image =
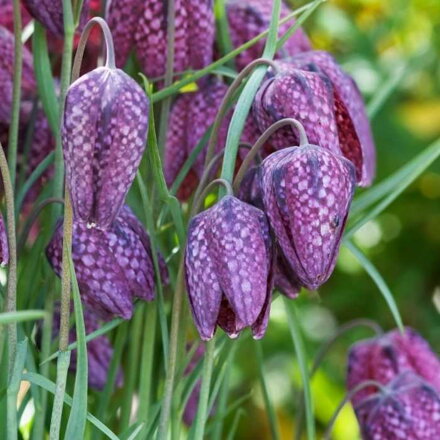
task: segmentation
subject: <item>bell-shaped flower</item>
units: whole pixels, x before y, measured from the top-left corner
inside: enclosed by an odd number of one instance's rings
[[[4,27],[0,26],[0,119],[0,123],[9,125],[11,117],[14,69],[14,35]],[[36,92],[36,86],[33,68],[33,58],[31,53],[24,45],[23,49],[23,60],[21,90],[21,103],[20,107],[21,115],[21,119],[26,119],[30,114],[32,107],[32,99]]]
[[[366,380],[374,380],[384,385],[388,383],[400,374],[406,371],[411,371],[424,379],[440,392],[440,360],[422,337],[411,328],[405,328],[405,333],[401,333],[398,329],[389,332],[382,336],[361,341],[351,347],[348,358],[347,385],[350,390]],[[357,392],[352,401],[356,404],[369,395],[371,390],[366,389]]]
[[[103,228],[110,226],[120,210],[138,168],[145,147],[148,127],[149,107],[148,99],[139,85],[121,70],[108,65],[96,69],[82,76],[70,86],[67,94],[62,133],[67,182],[71,197],[75,218],[83,222]]]
[[[131,318],[133,309],[132,298],[137,297],[150,302],[154,297],[154,286],[153,267],[151,259],[151,250],[147,244],[145,231],[139,232],[138,226],[133,226],[132,218],[133,214],[125,207],[109,229],[92,228],[82,221],[73,221],[72,257],[79,286],[82,300],[105,320],[114,315],[127,319]],[[46,254],[50,263],[57,274],[61,275],[62,250],[63,230],[60,222],[46,250]]]
[[[49,31],[54,35],[60,37],[64,36],[64,23],[63,4],[63,0],[23,0],[24,3],[30,14],[36,19]],[[89,9],[89,0],[84,0],[81,12],[80,25],[84,25],[88,15]]]
[[[438,391],[420,377],[410,372],[405,372],[395,377],[384,389],[372,391],[368,397],[354,406],[355,411],[359,422],[363,440],[399,440],[403,439],[426,440],[432,440],[440,438],[440,396]]]
[[[164,0],[151,0],[147,2],[136,0],[111,0],[108,10],[107,20],[114,36],[117,66],[123,67],[131,50],[134,49],[143,71],[150,78],[160,77],[165,74],[167,55],[167,20],[168,2]],[[181,72],[191,69],[200,69],[212,62],[215,31],[213,8],[213,0],[176,0],[174,4],[175,12],[174,72]]]
[[[236,338],[244,327],[252,327],[253,336],[257,339],[263,337],[267,326],[271,297],[272,284],[271,279],[272,253],[267,220],[262,211],[243,202],[232,196],[226,196],[213,207],[192,218],[189,228],[185,259],[186,280],[190,303],[196,326],[202,339],[207,340],[211,339],[218,324],[230,337]]]
[[[255,37],[269,28],[272,14],[273,0],[229,0],[226,5],[226,9],[230,34],[232,42],[234,48],[237,48]],[[300,28],[289,38],[281,49],[277,53],[276,57],[283,57],[295,55],[298,52],[310,50],[311,46],[306,34]],[[253,61],[261,56],[265,45],[266,39],[261,39],[254,45],[239,54],[236,58],[236,66],[240,70]],[[293,18],[284,24],[279,26],[279,38],[295,23],[295,19]],[[282,2],[281,9],[280,19],[285,18],[292,11]]]
[[[354,167],[348,160],[326,149],[310,144],[287,148],[269,155],[262,163],[262,186],[265,210],[278,244],[286,261],[297,277],[300,284],[310,289],[316,289],[330,277],[336,263],[339,247],[355,186]]]

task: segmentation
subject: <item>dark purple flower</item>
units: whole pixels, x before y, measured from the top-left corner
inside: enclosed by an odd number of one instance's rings
[[[116,315],[126,319],[131,318],[133,309],[132,301],[134,296],[150,302],[154,297],[154,277],[148,238],[144,230],[139,231],[139,225],[133,225],[132,212],[125,206],[110,228],[106,229],[91,228],[82,221],[75,221],[73,227],[72,256],[80,290],[83,301],[104,319]],[[58,276],[61,272],[63,230],[60,222],[46,250],[47,257]]]
[[[364,440],[398,440],[402,439],[427,440],[432,440],[440,438],[440,395],[430,384],[411,372],[406,372],[397,376],[387,385],[385,390],[372,393],[367,399],[354,406]]]
[[[131,50],[134,50],[145,74],[152,78],[164,75],[166,66],[167,48],[167,0],[151,0],[147,2],[140,0],[112,0],[108,10],[107,20],[114,37],[117,64],[120,68],[124,65]],[[174,5],[175,11],[175,45],[174,72],[182,72],[189,69],[200,69],[212,62],[215,29],[212,5],[212,0],[176,0]]]
[[[310,289],[316,289],[328,279],[334,268],[342,235],[354,190],[355,182],[353,165],[346,159],[316,145],[304,145],[299,147],[290,147],[272,154],[262,162],[262,183],[264,207],[274,234],[285,258],[301,284]]]
[[[217,113],[228,88],[226,84],[211,76],[202,84],[197,92],[184,93],[177,98],[171,110],[165,150],[164,169],[165,177],[168,185],[172,184],[187,159],[202,138],[206,131],[214,122]],[[203,172],[203,168],[206,155],[206,148],[199,155],[193,167],[192,172],[182,184],[180,196],[183,200],[188,197],[194,189]],[[224,119],[219,131],[218,141],[216,147],[216,153],[220,152],[225,145],[229,124],[232,114],[232,109]],[[251,118],[248,119],[241,138],[242,142],[254,143],[258,135],[256,128]],[[244,156],[242,151],[240,157]]]
[[[43,26],[49,31],[56,36],[61,37],[64,35],[64,30],[63,7],[62,0],[23,0],[28,10],[33,17],[42,23]],[[89,7],[89,0],[84,0],[81,12],[81,25],[84,25],[88,15]]]
[[[145,147],[148,127],[149,105],[148,99],[138,84],[121,70],[105,67],[100,67],[81,77],[70,86],[67,96],[62,133],[67,180],[76,219],[102,228],[109,227],[119,212],[129,188],[134,178]]]
[[[88,375],[88,383],[90,387],[99,390],[103,389],[107,381],[108,372],[113,354],[113,349],[111,343],[106,335],[101,335],[92,340],[87,343]],[[83,314],[86,334],[90,334],[100,328],[99,319],[90,308],[83,308]],[[54,310],[52,332],[54,337],[58,336],[60,327],[60,305],[57,303]],[[69,370],[75,373],[77,364],[77,349],[71,351],[71,356]],[[117,374],[116,383],[116,387],[121,387],[123,382],[123,376],[121,368]],[[73,327],[69,332],[69,343],[76,343],[76,331]],[[41,327],[36,337],[41,340]]]
[[[229,28],[233,45],[235,49],[268,29],[270,25],[273,4],[272,0],[229,0],[226,5]],[[294,55],[299,52],[312,49],[310,43],[305,33],[299,28],[286,42],[281,50],[277,53],[277,57],[282,57]],[[258,43],[239,54],[236,59],[236,63],[239,70],[243,69],[249,63],[262,56],[266,39],[261,39]],[[279,35],[280,37],[294,24],[295,20],[293,19],[279,27]],[[280,18],[284,18],[291,12],[286,5],[282,3]]]
[[[251,327],[255,339],[263,337],[267,325],[271,296],[271,276],[272,254],[267,221],[263,212],[231,196],[226,196],[213,207],[192,218],[189,228],[185,259],[186,279],[189,298],[196,326],[203,340],[211,340],[217,324],[232,338],[236,337],[244,327]]]
[[[9,262],[9,249],[7,233],[6,226],[3,217],[0,212],[0,265],[3,266],[7,265]]]
[[[0,26],[0,119],[0,123],[6,124],[10,123],[12,104],[13,78],[14,74],[14,35],[4,27]],[[32,99],[36,92],[36,86],[33,69],[33,60],[31,52],[25,47],[23,47],[23,65],[21,99],[21,118],[26,119],[29,115],[32,108]]]
[[[397,329],[389,332],[382,336],[361,341],[352,346],[349,353],[347,379],[347,385],[350,390],[366,380],[374,380],[384,385],[390,382],[398,375],[406,371],[411,371],[424,379],[440,393],[440,361],[425,340],[411,328],[406,328],[404,335]],[[371,394],[371,389],[367,388],[357,393],[352,400],[356,404]]]

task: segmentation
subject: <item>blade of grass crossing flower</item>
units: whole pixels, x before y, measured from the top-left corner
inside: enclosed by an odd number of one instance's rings
[[[410,184],[426,170],[440,155],[440,139],[438,139],[402,167],[391,175],[368,190],[363,193],[353,201],[350,214],[355,215],[369,208],[375,203],[387,195],[391,195],[396,191],[400,191],[391,201],[395,198]]]
[[[287,317],[288,326],[294,346],[299,366],[303,386],[305,410],[306,416],[307,436],[308,440],[315,440],[316,436],[315,430],[314,411],[314,407],[310,384],[310,380],[305,350],[298,322],[298,317],[296,312],[296,308],[292,301],[283,296],[284,305]]]
[[[397,305],[391,292],[385,281],[379,272],[376,268],[364,254],[352,243],[348,240],[344,240],[344,244],[360,263],[372,279],[380,291],[388,306],[399,329],[404,333],[404,328],[402,319],[399,312]]]
[[[8,385],[7,394],[7,440],[13,440],[17,439],[18,428],[17,417],[17,410],[16,406],[17,402],[17,397],[21,381],[22,373],[24,368],[27,352],[28,341],[26,337],[23,341],[18,342],[17,347],[14,365],[13,372]]]
[[[77,356],[75,382],[73,394],[72,406],[64,438],[67,440],[75,440],[83,438],[84,434],[87,415],[88,381],[88,368],[87,355],[86,334],[82,307],[79,288],[75,273],[72,259],[70,254],[69,262],[72,284],[76,333],[77,345]]]
[[[39,374],[35,373],[23,373],[23,380],[26,380],[37,385],[51,393],[55,395],[56,388],[56,384],[51,381],[43,376]],[[119,440],[119,437],[115,434],[103,423],[90,413],[87,413],[87,420],[93,425],[97,428],[109,438],[113,440]],[[72,397],[65,393],[64,396],[64,401],[67,405],[72,406]],[[63,354],[67,353],[70,354],[69,352],[64,352]]]
[[[10,312],[0,313],[0,325],[11,324],[9,323],[28,321],[40,320],[45,318],[46,314],[44,310],[26,310],[24,311]]]
[[[37,83],[38,94],[40,99],[46,116],[53,134],[56,138],[59,130],[58,126],[59,122],[59,105],[56,93],[56,89],[52,74],[48,52],[46,36],[44,27],[39,22],[35,20],[35,27],[32,41],[34,70]]]
[[[269,394],[266,382],[264,371],[264,365],[263,352],[261,344],[261,341],[255,341],[254,345],[256,353],[259,381],[260,381],[261,389],[268,419],[271,433],[271,438],[275,440],[280,439],[280,436],[276,414],[271,400]]]

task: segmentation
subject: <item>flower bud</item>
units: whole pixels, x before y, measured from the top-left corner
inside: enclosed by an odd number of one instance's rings
[[[272,229],[285,258],[301,284],[310,289],[316,289],[329,278],[334,268],[343,231],[353,195],[355,183],[353,165],[346,159],[318,146],[308,144],[298,147],[291,147],[272,154],[262,162],[262,185],[264,206]]]
[[[121,70],[108,67],[100,67],[81,77],[70,86],[67,94],[62,133],[67,182],[71,197],[75,218],[83,222],[103,228],[109,227],[116,217],[124,202],[125,197],[134,178],[145,147],[148,127],[149,107],[148,99],[138,84]]]
[[[217,324],[232,338],[236,337],[244,327],[252,327],[254,338],[260,338],[264,335],[267,324],[270,305],[272,284],[271,279],[272,251],[266,217],[261,210],[246,204],[231,196],[226,196],[213,207],[192,218],[189,228],[185,259],[186,282],[191,306],[196,326],[203,340],[211,340]]]
[[[235,49],[268,29],[270,25],[273,4],[272,0],[228,0],[226,7],[230,34],[233,45]],[[306,35],[302,29],[298,29],[286,42],[282,48],[277,52],[277,57],[282,57],[294,55],[299,52],[312,49],[310,43]],[[236,63],[239,70],[243,69],[247,65],[262,55],[265,45],[266,39],[261,39],[255,44],[238,55],[236,59]],[[292,18],[289,22],[279,26],[279,37],[281,37],[296,21]],[[282,2],[281,9],[280,19],[284,18],[292,11]]]
[[[92,228],[80,221],[74,221],[73,228],[72,251],[72,257],[82,299],[89,306],[105,320],[114,315],[127,319],[131,318],[133,309],[132,301],[134,296],[150,302],[154,297],[154,279],[150,248],[146,247],[145,230],[140,236],[138,231],[126,217],[134,215],[125,208],[110,228],[102,230],[97,228]],[[61,275],[62,249],[62,241],[63,237],[62,224],[60,221],[46,250],[47,258],[57,274]]]

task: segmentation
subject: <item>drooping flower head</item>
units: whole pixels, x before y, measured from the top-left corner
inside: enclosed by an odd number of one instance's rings
[[[147,2],[140,0],[112,0],[108,9],[107,19],[115,40],[117,66],[123,67],[131,50],[134,49],[143,70],[148,77],[153,78],[163,76],[166,68],[167,48],[167,20],[168,2],[163,0],[151,0]],[[174,5],[175,11],[175,43],[174,72],[181,72],[191,69],[200,69],[212,62],[215,30],[212,0],[176,0]]]
[[[231,196],[226,196],[213,207],[192,218],[189,228],[187,245],[185,253],[185,272],[190,303],[196,326],[202,339],[209,340],[213,335],[218,324],[231,337],[237,337],[243,328],[251,326],[254,338],[260,338],[264,335],[267,325],[270,306],[272,284],[271,279],[272,253],[267,222],[264,213],[256,208],[246,204]]]
[[[63,7],[62,0],[23,0],[28,10],[33,17],[42,23],[43,26],[54,35],[60,37],[64,36],[64,30]],[[81,12],[80,27],[85,24],[89,10],[89,0],[84,0]]]
[[[74,221],[73,228],[72,257],[82,299],[91,308],[105,320],[115,315],[127,319],[131,318],[133,310],[133,298],[137,297],[150,302],[154,297],[154,284],[153,269],[148,237],[145,231],[139,229],[141,223],[132,221],[134,216],[128,207],[124,207],[112,226],[106,229],[92,228],[82,221]],[[46,250],[48,260],[57,274],[61,274],[63,230],[60,222]]]
[[[228,22],[233,46],[236,48],[242,45],[268,29],[270,25],[273,4],[272,0],[229,0],[226,6]],[[298,29],[286,42],[281,50],[277,53],[277,57],[292,56],[299,52],[312,49],[310,43],[306,35],[302,29]],[[236,63],[239,70],[243,69],[249,63],[262,56],[266,39],[261,40],[238,55],[236,59]],[[279,38],[294,24],[295,20],[293,18],[279,27]],[[292,11],[282,2],[281,9],[280,19],[284,18]]]
[[[124,202],[125,197],[134,178],[145,147],[148,127],[149,103],[145,94],[137,83],[121,70],[106,66],[97,68],[81,77],[70,86],[67,94],[62,133],[67,180],[75,217],[83,222],[103,228],[110,226]]]
[[[348,160],[326,149],[310,144],[306,144],[298,147],[290,147],[272,154],[262,162],[262,179],[263,201],[270,224],[286,262],[296,275],[300,284],[310,289],[316,289],[328,279],[335,266],[339,247],[355,186],[354,167]]]
[[[429,440],[440,438],[440,394],[430,384],[415,374],[407,371],[398,375],[388,383],[384,390],[379,390],[371,394],[368,398],[355,405],[355,411],[360,424],[363,440],[395,440],[406,439]]]

